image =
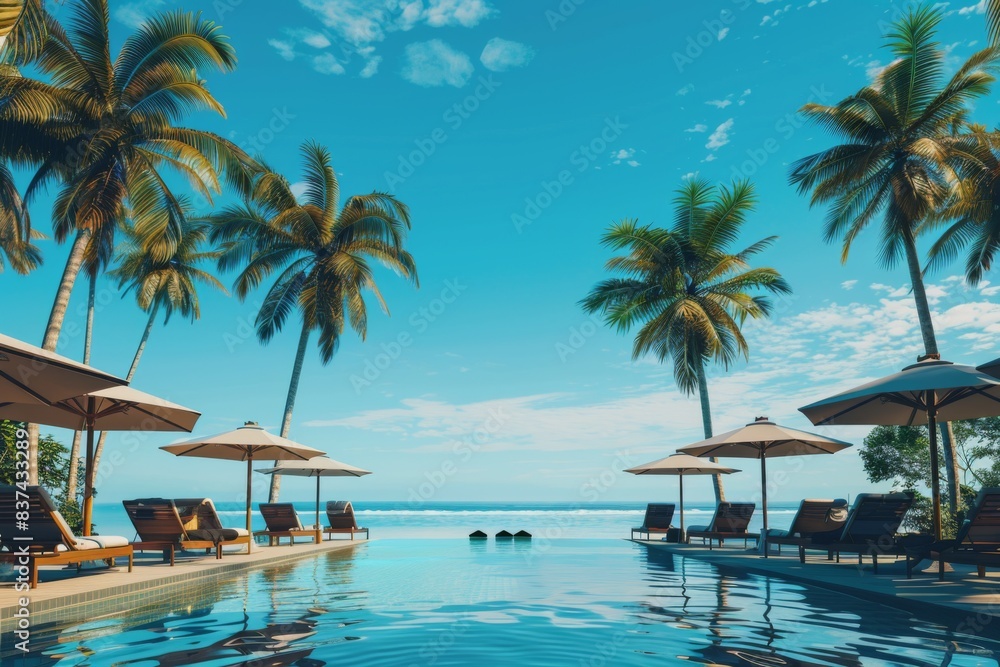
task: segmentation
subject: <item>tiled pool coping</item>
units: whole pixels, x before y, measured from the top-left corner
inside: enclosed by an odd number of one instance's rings
[[[710,550],[703,546],[674,544],[650,540],[632,540],[651,548],[664,549],[685,557],[695,558],[718,566],[833,590],[869,601],[912,611],[918,606],[925,607],[929,613],[943,614],[955,619],[957,610],[964,614],[963,618],[970,626],[985,626],[1000,618],[1000,572],[988,572],[986,578],[978,578],[973,568],[958,566],[946,575],[945,581],[939,581],[935,568],[933,575],[916,572],[911,580],[906,578],[904,560],[897,563],[880,561],[878,576],[872,572],[870,559],[866,558],[866,566],[859,568],[856,556],[845,556],[839,564],[826,559],[825,553],[807,552],[806,564],[800,563],[795,548],[783,554],[765,559],[754,551],[732,548]],[[931,563],[925,560],[924,567]]]
[[[318,544],[302,544],[268,547],[256,545],[252,553],[228,552],[220,561],[211,556],[179,559],[174,567],[161,562],[158,555],[154,558],[141,558],[137,555],[133,573],[129,573],[123,564],[114,573],[98,568],[54,581],[46,581],[45,573],[51,574],[52,570],[43,570],[42,581],[37,588],[26,593],[15,591],[11,582],[0,586],[0,637],[7,637],[12,629],[19,598],[28,596],[31,625],[36,627],[86,610],[86,616],[98,616],[126,611],[138,603],[149,604],[157,597],[168,598],[182,594],[183,590],[210,580],[235,577],[249,570],[264,568],[364,544],[366,539],[327,541]]]

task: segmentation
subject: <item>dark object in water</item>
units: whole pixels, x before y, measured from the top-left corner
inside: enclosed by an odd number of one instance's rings
[[[469,539],[487,539],[488,535],[481,530],[477,530],[469,534]]]
[[[513,535],[509,531],[505,530],[501,530],[500,532],[496,533],[496,539],[512,539]]]
[[[514,534],[514,537],[518,539],[532,539],[532,534],[524,530],[521,530]]]

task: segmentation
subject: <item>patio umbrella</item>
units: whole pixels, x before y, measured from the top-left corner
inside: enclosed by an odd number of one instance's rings
[[[680,529],[680,542],[684,542],[684,505],[683,482],[684,476],[692,475],[728,474],[740,472],[740,470],[729,468],[709,460],[681,453],[676,453],[668,457],[627,469],[624,471],[637,475],[670,475],[677,476],[679,481]]]
[[[0,405],[14,403],[35,403],[50,404],[59,400],[115,386],[126,385],[126,381],[83,364],[4,335],[0,334]],[[16,416],[17,420],[30,421]]]
[[[364,475],[371,474],[371,472],[348,464],[342,463],[325,456],[320,456],[305,460],[297,460],[285,461],[275,467],[257,470],[257,472],[265,474],[275,474],[316,478],[316,507],[315,511],[316,543],[321,542],[320,503],[320,477],[359,477]]]
[[[220,434],[192,440],[177,444],[164,446],[160,448],[178,456],[190,456],[215,459],[247,461],[246,530],[252,533],[251,523],[252,463],[255,458],[262,458],[270,460],[304,460],[324,455],[324,452],[269,433],[255,422],[248,421],[242,427]]]
[[[765,417],[761,417],[743,427],[679,449],[678,451],[696,456],[749,458],[760,459],[763,521],[763,525],[760,542],[764,557],[767,557],[766,537],[768,524],[767,502],[766,463],[768,458],[817,454],[831,454],[851,446],[852,444],[823,436],[777,425]]]
[[[1000,415],[1000,381],[983,371],[972,367],[931,358],[905,368],[901,372],[881,378],[801,408],[802,412],[816,425],[912,425],[926,420],[929,429],[931,468],[931,484],[935,538],[941,540],[941,529],[937,422],[969,419]]]
[[[93,502],[94,460],[94,431],[191,431],[200,416],[198,412],[127,386],[115,386],[58,401],[48,405],[37,403],[14,403],[0,404],[0,418],[9,418],[86,432],[87,436],[83,514],[83,535],[90,535]]]

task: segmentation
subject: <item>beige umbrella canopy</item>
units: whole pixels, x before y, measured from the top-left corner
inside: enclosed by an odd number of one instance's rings
[[[980,369],[931,358],[905,368],[900,372],[873,381],[801,408],[802,412],[816,425],[911,425],[926,421],[929,429],[934,526],[935,538],[940,540],[941,532],[937,422],[970,419],[1000,415],[1000,381],[988,373],[997,362],[984,365]]]
[[[0,334],[0,405],[14,403],[35,403],[50,404],[63,399],[117,386],[126,385],[126,381],[83,364],[4,335]],[[32,421],[21,417],[13,417],[23,421]]]
[[[852,445],[846,442],[811,433],[777,425],[765,417],[761,417],[743,427],[679,449],[678,451],[700,457],[726,457],[760,459],[763,523],[760,543],[763,554],[767,558],[766,534],[768,526],[767,503],[766,458],[834,453]]]
[[[325,456],[321,456],[305,460],[294,460],[284,461],[275,467],[257,470],[258,473],[306,477],[316,477],[316,502],[315,517],[316,539],[318,544],[321,540],[320,505],[320,477],[358,477],[372,473],[369,471],[337,461]]]
[[[684,542],[684,507],[683,480],[684,476],[695,475],[728,474],[740,472],[740,470],[729,468],[709,460],[678,452],[668,457],[627,469],[624,471],[637,475],[666,475],[679,476],[680,533],[680,541]]]
[[[160,448],[178,456],[188,456],[226,460],[247,461],[246,530],[252,533],[251,520],[252,462],[256,459],[279,460],[305,460],[324,455],[322,451],[267,432],[255,422],[248,421],[242,427],[220,434],[192,440],[177,444],[164,446]]]
[[[127,386],[117,386],[61,400],[49,405],[34,403],[10,403],[0,405],[0,418],[14,419],[87,432],[83,516],[83,534],[89,536],[92,516],[94,472],[94,431],[191,431],[200,416],[198,412]]]

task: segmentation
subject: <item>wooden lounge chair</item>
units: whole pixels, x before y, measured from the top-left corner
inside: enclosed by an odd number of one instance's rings
[[[767,545],[777,545],[777,551],[780,556],[782,545],[798,546],[800,561],[804,562],[804,547],[814,544],[814,540],[823,540],[832,541],[841,534],[848,515],[848,502],[843,499],[804,499],[787,530],[769,529],[767,533]]]
[[[923,546],[907,548],[907,577],[911,578],[914,567],[922,560],[929,557],[939,562],[938,574],[940,580],[944,580],[945,563],[976,565],[978,577],[985,577],[986,567],[1000,567],[1000,488],[981,488],[973,508],[954,539],[942,541]]]
[[[356,521],[353,508],[349,501],[328,501],[326,511],[329,525],[324,528],[324,533],[331,535],[342,533],[349,533],[353,541],[355,533],[364,533],[368,540],[369,532],[368,528],[359,527]]]
[[[719,503],[710,524],[706,526],[691,526],[687,532],[687,544],[694,538],[700,538],[704,544],[706,540],[711,551],[713,540],[717,540],[722,548],[726,539],[743,539],[745,547],[749,539],[759,540],[759,534],[747,532],[748,526],[755,509],[755,503],[743,502],[728,502],[724,501]]]
[[[207,553],[215,552],[217,560],[223,556],[223,546],[243,544],[249,545],[250,537],[245,529],[223,529],[212,506],[208,518],[203,521],[199,515],[210,511],[201,509],[207,499],[173,501],[162,497],[123,501],[123,505],[136,531],[138,539],[131,544],[135,551],[162,551],[165,559],[174,566],[176,550],[196,550],[205,549]]]
[[[859,565],[863,564],[863,557],[868,554],[872,559],[874,573],[878,573],[878,557],[882,555],[905,556],[905,543],[898,540],[896,533],[906,513],[912,505],[913,497],[905,493],[878,494],[874,493],[862,493],[857,496],[841,533],[831,539],[827,536],[817,536],[812,539],[812,545],[806,545],[803,549],[827,550],[828,559],[835,556],[838,563],[841,553],[858,554]],[[801,557],[804,563],[804,550]]]
[[[84,562],[105,561],[109,567],[114,567],[116,557],[127,557],[129,573],[133,568],[133,550],[126,538],[114,536],[76,537],[45,490],[38,486],[28,486],[22,491],[17,486],[0,485],[0,560],[27,566],[30,589],[38,586],[38,565],[76,564],[78,569]],[[19,518],[25,516],[21,512],[27,512],[27,519]],[[27,510],[22,508],[27,500]]]
[[[270,545],[280,544],[281,538],[287,537],[294,546],[295,537],[304,537],[319,543],[321,536],[319,530],[315,527],[306,528],[302,525],[298,515],[292,503],[261,503],[259,508],[267,526],[266,530],[254,532],[254,536],[268,536]]]
[[[673,503],[662,504],[650,503],[647,506],[642,525],[631,530],[631,538],[634,539],[636,533],[646,533],[648,540],[652,534],[666,534],[673,529],[671,524],[675,508]]]

